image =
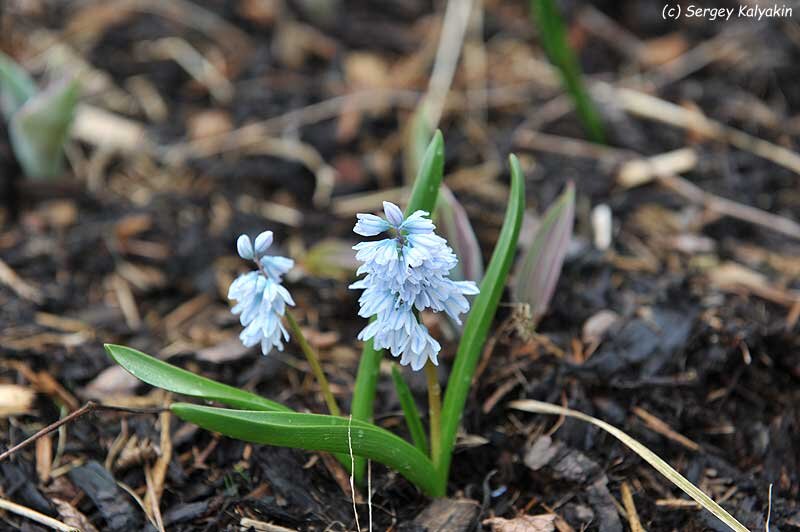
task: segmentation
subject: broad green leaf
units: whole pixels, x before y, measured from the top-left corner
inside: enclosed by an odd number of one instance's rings
[[[184,420],[197,424],[205,429],[218,432],[234,438],[257,443],[342,454],[346,455],[350,453],[379,462],[395,470],[424,491],[427,495],[435,495],[435,473],[429,459],[417,449],[397,436],[375,425],[358,420],[326,415],[284,412],[261,412],[242,410],[233,410],[183,403],[174,403],[170,410]]]
[[[569,183],[565,191],[548,209],[535,233],[534,239],[524,256],[517,272],[512,294],[515,301],[529,305],[534,324],[546,312],[555,289],[572,235],[574,219],[575,192],[573,183]]]
[[[63,150],[75,112],[79,94],[79,82],[74,79],[59,82],[29,99],[12,117],[10,121],[9,133],[14,152],[26,175],[33,178],[49,178],[56,177],[62,172],[63,158]]]
[[[129,347],[111,344],[104,344],[105,350],[114,361],[136,377],[149,385],[184,395],[222,403],[237,408],[264,411],[270,411],[291,412],[292,410],[285,406],[257,395],[192,373]]]
[[[407,216],[417,210],[432,212],[436,204],[439,189],[443,177],[444,161],[444,143],[441,131],[436,131],[424,155],[405,213]],[[364,344],[357,374],[352,401],[351,410],[354,420],[371,421],[373,416],[374,409],[375,393],[382,355],[380,350],[375,350],[372,339]],[[363,481],[366,464],[365,460],[357,458],[353,472],[355,479],[359,482]]]
[[[0,52],[0,111],[9,122],[13,114],[23,106],[25,102],[34,96],[37,92],[36,84],[29,74],[12,59],[4,53]]]
[[[480,282],[484,272],[484,265],[480,247],[476,236],[465,210],[452,193],[446,186],[442,186],[436,208],[436,221],[439,232],[445,237],[459,259],[458,264],[451,273],[451,277],[457,280],[468,280]]]
[[[442,409],[442,436],[440,456],[435,462],[439,463],[437,494],[444,495],[457,431],[472,381],[475,370],[504,288],[517,246],[517,242],[525,205],[524,176],[517,158],[513,154],[509,157],[511,169],[511,189],[503,226],[480,288],[480,293],[475,299],[467,319],[447,386]]]
[[[739,532],[749,532],[746,528],[712,499],[648,448],[624,432],[610,424],[581,412],[555,405],[534,400],[518,400],[508,404],[512,408],[528,412],[572,417],[592,424],[608,432],[635,452],[680,489],[722,521],[733,530]]]
[[[565,27],[554,0],[530,0],[530,9],[531,15],[538,29],[542,45],[552,62],[560,71],[566,90],[573,100],[579,117],[589,138],[593,141],[599,143],[604,143],[605,136],[601,119],[584,85],[580,66],[573,50],[568,42]]]
[[[426,454],[428,453],[428,444],[427,439],[420,415],[412,393],[396,365],[392,363],[392,377],[395,387],[405,418],[412,440],[417,449]]]

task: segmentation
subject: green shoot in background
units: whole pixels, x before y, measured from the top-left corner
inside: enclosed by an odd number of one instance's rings
[[[565,88],[572,99],[579,117],[590,140],[597,143],[605,143],[605,135],[601,119],[585,87],[579,63],[573,50],[568,42],[565,27],[554,0],[530,0],[530,10],[531,16],[539,32],[541,43],[550,60],[560,71]]]
[[[38,90],[34,81],[27,72],[6,55],[0,52],[0,109],[8,125],[9,135],[13,151],[26,176],[30,178],[48,179],[58,177],[63,171],[63,153],[78,102],[80,88],[77,79],[60,79],[42,91]]]

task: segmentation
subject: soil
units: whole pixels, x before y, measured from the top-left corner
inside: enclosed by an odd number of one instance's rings
[[[68,148],[69,171],[55,182],[24,179],[3,128],[0,137],[0,381],[37,392],[22,412],[0,416],[0,448],[7,448],[90,400],[139,408],[160,406],[170,399],[115,368],[102,349],[105,342],[132,346],[209,377],[257,392],[301,410],[325,412],[325,404],[296,343],[266,357],[238,345],[239,323],[229,311],[226,286],[245,267],[234,254],[237,235],[272,229],[279,253],[296,258],[299,267],[287,281],[309,339],[319,351],[339,402],[347,412],[360,350],[357,293],[350,290],[355,212],[373,212],[402,185],[404,128],[429,79],[443,11],[442,2],[215,0],[197,3],[63,2],[7,0],[0,8],[0,49],[19,60],[43,84],[58,73],[79,71],[53,52],[56,42],[94,75],[83,100],[143,129],[147,142],[112,151],[100,140],[76,139]],[[487,518],[555,513],[557,530],[628,530],[622,490],[630,487],[641,524],[649,531],[728,530],[613,437],[583,422],[522,413],[506,406],[513,399],[535,399],[566,405],[614,424],[653,450],[753,530],[764,528],[769,509],[771,531],[800,531],[800,239],[770,225],[719,214],[711,203],[694,201],[657,180],[633,188],[621,185],[618,172],[627,159],[691,147],[699,157],[681,176],[707,192],[788,220],[800,221],[800,174],[723,138],[627,112],[622,100],[598,100],[611,151],[593,150],[548,64],[523,2],[488,1],[465,41],[466,64],[460,64],[440,126],[446,141],[446,182],[467,211],[487,261],[499,233],[508,190],[507,153],[516,151],[523,162],[530,218],[541,214],[571,180],[577,187],[575,232],[552,303],[533,333],[506,290],[492,330],[487,364],[470,394],[448,489],[460,512],[475,511],[466,524],[432,525],[430,501],[397,473],[372,466],[370,512],[363,487],[357,507],[363,529],[371,514],[375,530],[490,530]],[[101,412],[85,416],[0,463],[0,497],[89,530],[154,530],[155,513],[138,505],[150,491],[161,491],[158,517],[166,530],[265,530],[263,523],[299,530],[355,530],[353,503],[341,469],[325,455],[249,444],[211,434],[174,418]],[[660,2],[561,2],[560,6],[587,80],[643,91],[795,153],[800,152],[800,7],[792,17],[719,21],[697,18],[662,19]],[[376,423],[407,437],[392,380],[384,373],[378,388]],[[612,243],[607,251],[595,247],[591,209],[603,203],[613,214]],[[439,376],[445,385],[457,343],[450,326],[432,317],[429,325],[443,344]],[[46,530],[29,519],[0,512],[0,530]],[[268,125],[245,142],[230,131],[269,118]],[[405,372],[424,412],[424,377]],[[214,71],[205,78],[185,67],[200,56]],[[197,140],[211,139],[211,150],[201,151]],[[322,108],[309,106],[352,93]],[[527,223],[522,245],[532,237]]]

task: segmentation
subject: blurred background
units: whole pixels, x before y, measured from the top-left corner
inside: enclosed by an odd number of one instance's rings
[[[519,254],[529,248],[542,215],[572,181],[576,192],[574,233],[563,245],[566,258],[552,301],[532,317],[507,290],[468,407],[449,492],[474,504],[436,508],[401,477],[376,466],[373,480],[374,526],[393,530],[481,530],[483,518],[555,513],[557,530],[628,530],[632,525],[622,491],[632,489],[640,521],[647,530],[726,530],[612,438],[580,423],[513,413],[503,406],[510,399],[531,398],[565,404],[614,423],[656,451],[753,529],[763,527],[772,484],[772,530],[800,530],[800,147],[800,5],[788,1],[751,17],[747,9],[774,7],[748,0],[701,6],[735,10],[729,19],[689,15],[691,2],[339,0],[3,0],[0,4],[0,50],[30,76],[31,84],[4,67],[4,117],[0,130],[0,446],[7,447],[92,399],[127,406],[156,406],[168,399],[110,364],[103,342],[126,344],[230,384],[246,387],[300,409],[325,410],[296,345],[265,357],[240,345],[238,320],[228,311],[227,286],[243,268],[234,248],[237,235],[275,231],[278,254],[294,257],[298,265],[288,279],[307,337],[320,352],[337,397],[346,409],[360,352],[357,293],[346,289],[354,277],[355,213],[378,211],[384,199],[403,204],[414,173],[418,116],[445,133],[445,182],[475,241],[458,251],[464,263],[485,264],[498,237],[508,194],[508,153],[518,153],[526,175],[528,208]],[[270,530],[265,523],[301,530],[355,530],[347,482],[335,463],[318,455],[256,446],[217,437],[175,420],[106,414],[78,421],[0,465],[0,496],[87,530]],[[59,107],[11,107],[8,94],[76,99],[70,129],[58,129]],[[402,414],[387,378],[379,386],[378,424],[403,433]],[[64,163],[44,179],[24,160],[25,137]],[[442,343],[443,383],[457,342],[454,327],[434,316],[425,319]],[[0,530],[42,530],[20,515],[0,513]],[[465,514],[464,524],[439,529],[430,515],[448,511]],[[560,14],[563,36],[541,10],[549,4]],[[550,462],[537,455],[544,435],[552,436]],[[143,510],[131,494],[157,502]],[[683,15],[667,17],[666,6],[681,6]],[[425,384],[408,375],[421,400]],[[462,274],[479,281],[480,268]]]

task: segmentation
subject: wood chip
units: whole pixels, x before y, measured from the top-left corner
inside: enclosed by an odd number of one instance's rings
[[[449,499],[441,498],[435,500],[414,519],[414,523],[428,530],[437,530],[453,532],[465,532],[471,529],[477,516],[480,506],[476,501],[468,499]]]
[[[20,515],[58,531],[65,532],[80,532],[79,529],[64,523],[27,507],[17,504],[5,499],[0,498],[0,510],[5,510]]]
[[[695,168],[698,161],[697,154],[693,148],[683,148],[651,157],[636,159],[623,163],[617,173],[616,182],[625,188],[639,186],[649,182],[657,176],[682,174]]]
[[[759,273],[733,262],[726,262],[708,272],[708,276],[711,282],[721,290],[734,293],[750,293],[777,304],[792,308],[800,302],[800,292],[780,288],[769,283],[766,277]]]
[[[627,482],[622,482],[621,487],[621,492],[623,504],[627,515],[629,524],[632,532],[645,532],[645,530],[640,522],[633,498],[630,486]]]
[[[160,504],[168,467],[172,457],[172,441],[170,431],[170,425],[171,415],[168,410],[159,414],[160,431],[159,454],[154,465],[146,467],[147,492],[144,501],[145,508],[149,515],[159,526],[162,531],[164,530],[163,521],[160,510]],[[169,402],[166,398],[164,402]]]
[[[52,434],[45,434],[45,435],[36,440],[35,446],[36,466],[37,475],[41,483],[47,483],[51,476],[53,456],[52,441]]]
[[[84,322],[80,320],[43,312],[37,312],[35,315],[35,319],[36,323],[44,327],[47,327],[59,330],[65,332],[71,332],[75,333],[92,330],[90,326]]]
[[[112,365],[102,371],[80,391],[80,395],[88,399],[96,399],[105,400],[122,395],[131,395],[142,382],[118,365]]]
[[[649,428],[667,438],[676,442],[693,451],[699,451],[701,447],[697,443],[673,430],[668,424],[640,407],[634,407],[633,412],[641,419],[642,419]]]
[[[11,364],[24,378],[30,382],[32,387],[38,392],[55,398],[66,405],[72,411],[76,410],[81,406],[78,400],[57,381],[51,374],[44,370],[37,372],[33,370],[23,362],[16,361]]]
[[[137,122],[97,107],[90,106],[86,104],[80,104],[77,109],[71,132],[72,137],[97,147],[105,148],[115,151],[131,154],[142,151],[151,152],[152,148],[148,140],[144,126]]]
[[[56,506],[59,516],[65,524],[74,527],[82,532],[98,532],[98,531],[87,517],[67,501],[55,497],[51,499]]]
[[[249,518],[242,518],[240,521],[240,530],[243,532],[254,530],[258,532],[297,532],[296,530],[273,524]]]
[[[699,109],[689,109],[646,93],[626,88],[619,88],[603,82],[598,82],[593,85],[594,94],[609,105],[621,106],[625,111],[640,117],[656,121],[694,132],[703,136],[726,142],[740,149],[748,151],[794,172],[800,175],[800,155],[788,149],[753,136],[708,118]]]
[[[0,384],[0,418],[31,413],[33,401],[35,397],[35,392],[31,389],[27,387],[13,384]]]
[[[177,328],[188,320],[197,315],[200,310],[208,306],[211,300],[207,294],[201,292],[201,294],[181,304],[172,311],[163,319],[162,323],[166,331],[176,331]]]
[[[509,519],[495,517],[487,519],[481,523],[485,526],[491,526],[492,532],[553,532],[555,529],[555,523],[556,516],[553,514],[544,514],[533,516],[524,515]]]
[[[129,284],[121,275],[116,274],[111,276],[111,286],[116,296],[118,304],[122,312],[128,327],[132,330],[138,330],[141,325],[141,318],[133,293]]]
[[[195,355],[196,359],[216,363],[222,363],[240,359],[248,353],[250,349],[243,345],[237,334],[236,335],[213,346],[198,350]]]
[[[44,300],[42,292],[36,287],[22,279],[16,272],[0,258],[0,283],[5,285],[20,297],[40,305]]]

